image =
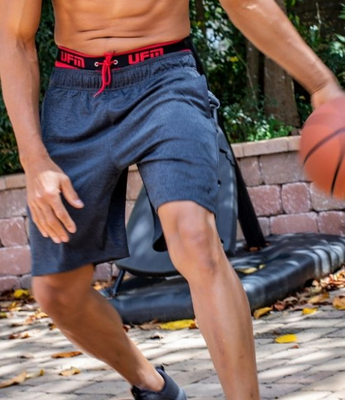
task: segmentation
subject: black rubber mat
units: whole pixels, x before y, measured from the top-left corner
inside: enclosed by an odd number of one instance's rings
[[[230,259],[240,278],[248,297],[252,310],[273,304],[276,300],[281,299],[302,288],[309,282],[315,278],[319,278],[338,269],[345,262],[345,238],[331,235],[299,234],[268,237],[269,246],[257,252],[247,252],[242,243],[238,243],[236,256]],[[190,294],[187,282],[180,275],[170,278],[152,279],[136,277],[124,281],[117,296],[109,299],[112,304],[120,313],[125,323],[141,323],[157,319],[161,321],[168,321],[194,317]]]

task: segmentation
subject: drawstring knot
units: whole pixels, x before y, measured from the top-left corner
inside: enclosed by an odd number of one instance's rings
[[[96,62],[95,65],[96,67],[100,65],[102,66],[101,74],[102,76],[102,83],[101,87],[97,93],[93,96],[95,97],[102,93],[106,87],[107,86],[111,83],[112,77],[111,71],[111,67],[114,63],[115,66],[118,63],[115,59],[113,62],[112,58],[114,54],[115,53],[105,53],[105,58],[103,62]]]

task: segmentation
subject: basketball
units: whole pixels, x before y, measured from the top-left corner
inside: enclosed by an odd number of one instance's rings
[[[345,199],[345,97],[340,97],[324,104],[315,110],[306,121],[302,130],[302,135],[300,149],[300,155],[306,177],[314,182],[316,186],[326,194],[339,199]]]

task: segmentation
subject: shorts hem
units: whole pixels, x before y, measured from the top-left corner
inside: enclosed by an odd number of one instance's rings
[[[116,255],[112,255],[101,257],[91,257],[82,259],[77,262],[73,264],[68,265],[63,268],[55,268],[48,271],[43,269],[36,272],[32,267],[31,272],[32,277],[36,277],[57,274],[64,273],[73,271],[78,269],[88,264],[93,264],[95,268],[95,266],[99,264],[116,260],[129,257],[130,256],[129,252],[125,252],[127,253]]]
[[[209,204],[193,197],[182,196],[178,196],[176,197],[172,197],[168,199],[160,201],[158,205],[154,207],[156,212],[158,215],[158,208],[162,205],[170,202],[183,201],[191,201],[195,203],[196,203],[209,211],[215,215],[217,214],[216,211],[216,207]]]

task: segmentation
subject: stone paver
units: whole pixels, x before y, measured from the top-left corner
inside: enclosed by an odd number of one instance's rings
[[[336,310],[330,305],[321,306],[317,313],[304,317],[300,311],[273,312],[259,320],[253,320],[261,396],[261,400],[332,400],[345,399],[345,340],[345,311]],[[75,350],[57,329],[50,331],[48,327],[49,319],[37,320],[34,324],[25,326],[22,322],[33,313],[29,309],[22,312],[14,312],[11,318],[0,320],[0,381],[14,376],[25,370],[32,374],[44,368],[45,374],[40,377],[27,380],[20,385],[0,389],[0,400],[22,399],[29,400],[127,400],[131,399],[128,385],[120,376],[104,363],[84,355],[72,358],[54,359],[50,356],[58,352]],[[190,399],[209,400],[213,399],[224,400],[223,392],[199,330],[160,331],[162,338],[158,340],[151,340],[152,331],[143,331],[139,329],[131,329],[128,334],[154,365],[163,364],[170,375],[184,387]],[[274,341],[275,337],[292,332],[297,335],[297,343],[279,344]],[[80,368],[80,374],[69,377],[63,377],[58,373],[72,367]],[[31,336],[26,339],[9,340],[9,334],[27,332]],[[345,294],[345,289],[330,294],[332,299],[334,295]],[[24,355],[32,358],[20,358]]]

